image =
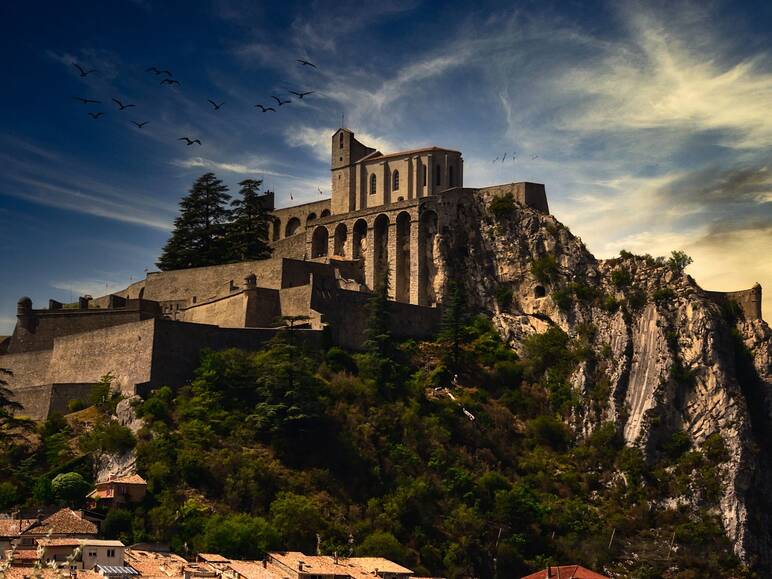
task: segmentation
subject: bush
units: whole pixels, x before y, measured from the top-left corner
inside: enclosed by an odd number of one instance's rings
[[[682,455],[691,449],[691,441],[688,435],[682,431],[676,431],[662,446],[662,450],[670,459],[675,460],[679,459]]]
[[[91,486],[78,472],[68,472],[57,475],[51,482],[51,490],[54,496],[65,504],[77,504],[83,501]]]
[[[570,433],[564,423],[553,417],[544,415],[531,420],[527,423],[526,430],[526,436],[537,445],[541,444],[546,445],[556,451],[562,451],[566,449],[571,438]]]
[[[396,562],[400,564],[407,564],[407,550],[396,538],[393,534],[385,531],[375,531],[366,537],[357,550],[358,556],[367,556],[382,557]]]
[[[117,421],[111,420],[96,426],[94,430],[81,438],[80,443],[83,450],[87,452],[122,453],[133,449],[136,443],[136,439],[130,429],[121,425]]]
[[[659,305],[664,305],[675,297],[674,291],[670,288],[661,288],[656,290],[655,290],[652,296],[652,300]]]
[[[337,346],[333,346],[327,351],[326,360],[328,366],[335,372],[342,372],[344,371],[353,374],[357,373],[357,367],[355,362],[351,355],[341,348]]]
[[[69,413],[77,412],[86,408],[88,403],[80,399],[73,399],[68,402],[67,406]]]
[[[729,454],[724,439],[720,433],[714,433],[706,438],[702,445],[701,449],[710,463],[715,464],[726,462],[729,458]]]
[[[541,257],[534,259],[531,265],[531,272],[537,280],[543,283],[547,283],[553,280],[559,271],[557,263],[553,255],[548,254]]]
[[[207,519],[197,547],[199,551],[204,551],[218,553],[228,557],[246,559],[258,559],[264,557],[267,551],[277,548],[281,544],[275,531],[265,519],[247,514],[231,514],[229,515],[216,515]]]
[[[271,520],[276,531],[281,535],[283,548],[308,552],[314,548],[316,541],[316,533],[320,531],[323,521],[322,516],[317,506],[309,497],[288,492],[279,494],[270,507]]]
[[[16,505],[20,499],[20,494],[18,488],[12,483],[8,481],[0,482],[0,511],[9,510]]]
[[[606,311],[610,313],[616,312],[619,306],[619,302],[614,296],[608,295],[603,299],[602,308]]]
[[[567,311],[571,306],[572,302],[571,289],[563,287],[552,292],[551,295],[553,301],[559,309],[563,311]]]
[[[512,214],[516,208],[516,203],[514,197],[511,193],[507,193],[506,195],[494,197],[491,201],[489,207],[495,218],[499,220]]]
[[[503,284],[499,284],[495,291],[495,299],[500,309],[505,310],[509,307],[512,302],[513,296],[513,290],[509,287]]]
[[[131,543],[133,522],[133,517],[131,512],[125,509],[112,509],[107,514],[100,527],[101,532],[104,537],[108,539],[115,539],[124,538],[128,539],[125,543]]]
[[[693,263],[693,259],[684,252],[679,250],[671,252],[671,256],[667,261],[667,265],[674,271],[681,273],[692,263]]]
[[[641,310],[645,306],[646,302],[646,296],[644,292],[640,290],[634,290],[629,293],[627,301],[628,309],[633,312]]]
[[[626,287],[630,284],[632,280],[630,272],[625,268],[620,268],[612,271],[611,276],[611,280],[614,286],[618,288]]]

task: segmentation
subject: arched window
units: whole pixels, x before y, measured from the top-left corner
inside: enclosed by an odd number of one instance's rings
[[[435,173],[435,181],[434,185],[437,186],[441,185],[441,167],[438,163],[436,166]]]
[[[392,188],[393,191],[399,190],[399,172],[400,171],[396,170],[393,172],[392,183],[393,183]]]
[[[455,183],[454,182],[454,173],[453,166],[449,166],[449,181],[448,186],[453,187]]]
[[[344,146],[344,135],[342,130],[339,135],[339,147],[341,150]]]
[[[375,173],[370,176],[370,194],[375,194],[376,192],[377,181]]]

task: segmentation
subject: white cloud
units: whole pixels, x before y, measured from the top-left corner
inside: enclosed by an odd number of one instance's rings
[[[185,159],[180,159],[169,161],[173,165],[185,168],[203,168],[239,174],[260,175],[268,175],[292,178],[292,176],[288,174],[274,171],[258,165],[251,165],[249,162],[245,163],[235,163],[219,162],[201,157],[193,157]]]
[[[286,142],[292,147],[305,147],[311,150],[315,157],[322,161],[330,162],[331,138],[337,128],[329,127],[315,127],[304,125],[288,127],[284,134]],[[355,138],[364,144],[386,153],[400,150],[403,147],[387,139],[375,136],[366,132],[356,131]]]

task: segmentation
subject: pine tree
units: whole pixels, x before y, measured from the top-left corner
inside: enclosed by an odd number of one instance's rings
[[[390,313],[388,307],[389,277],[387,269],[381,279],[376,281],[375,290],[367,305],[368,317],[364,347],[369,353],[390,359],[392,352],[392,339],[390,329]]]
[[[262,180],[246,179],[239,183],[241,199],[237,199],[232,202],[232,220],[228,227],[227,242],[230,258],[234,261],[261,260],[270,257],[271,249],[268,243],[269,221],[260,191]]]
[[[14,431],[18,429],[30,429],[32,424],[30,421],[16,417],[15,413],[23,408],[21,404],[12,399],[13,394],[4,378],[12,375],[12,372],[4,368],[0,368],[0,440],[6,445],[8,441],[14,439]]]
[[[189,193],[180,203],[180,214],[175,220],[173,233],[164,247],[163,252],[156,265],[163,271],[219,264],[224,262],[227,255],[226,228],[230,215],[227,205],[231,197],[227,192],[228,188],[212,173],[206,173],[196,180]]]
[[[460,346],[464,339],[465,327],[468,319],[465,296],[462,285],[454,279],[449,280],[446,298],[443,304],[441,327],[439,338],[449,346],[447,362],[453,373],[457,373],[459,368]]]

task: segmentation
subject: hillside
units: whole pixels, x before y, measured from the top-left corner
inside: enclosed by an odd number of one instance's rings
[[[112,466],[135,462],[151,491],[142,506],[108,513],[104,534],[130,541],[169,541],[178,553],[205,551],[250,558],[278,548],[344,553],[379,554],[431,576],[517,576],[551,563],[580,563],[615,575],[644,577],[751,576],[748,567],[762,569],[770,562],[770,467],[769,463],[770,333],[763,321],[745,320],[737,307],[716,305],[675,263],[626,254],[616,260],[598,261],[555,218],[485,197],[459,218],[468,225],[443,233],[437,243],[438,289],[446,294],[443,332],[436,341],[393,344],[388,338],[388,319],[377,298],[372,302],[370,351],[356,354],[336,348],[306,352],[295,345],[291,331],[259,352],[228,351],[204,355],[194,381],[130,402],[144,423],[133,423],[135,435],[112,419],[118,400],[96,392],[96,408],[65,421],[54,418],[41,425],[29,444],[9,444],[0,464],[0,509],[64,500],[51,490],[54,475],[75,470],[90,478],[98,457],[113,457]],[[131,420],[129,402],[121,402],[121,421]]]

